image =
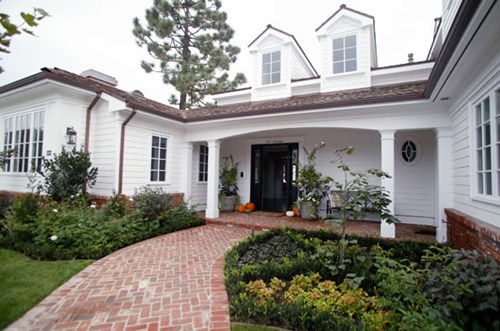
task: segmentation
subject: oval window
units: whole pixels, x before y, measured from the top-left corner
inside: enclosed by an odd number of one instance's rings
[[[417,156],[417,152],[418,152],[416,144],[412,141],[408,140],[403,143],[401,153],[402,159],[407,163],[412,163],[416,160]]]

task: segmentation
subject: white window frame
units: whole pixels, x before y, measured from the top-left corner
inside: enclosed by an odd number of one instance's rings
[[[149,159],[149,163],[148,182],[153,185],[164,184],[170,184],[171,166],[171,161],[170,157],[171,149],[171,138],[170,136],[157,133],[154,132],[150,134],[150,138]],[[158,171],[158,179],[159,177],[159,172],[163,169],[153,169],[153,141],[154,137],[158,137],[160,139],[166,139],[166,148],[165,158],[161,158],[159,153],[157,159],[159,162],[163,160],[165,161],[165,176],[164,180],[158,180],[160,179],[154,180],[152,178],[152,174],[154,170]]]
[[[26,174],[40,168],[42,164],[45,129],[45,120],[46,112],[44,108],[38,108],[27,111],[14,113],[7,116],[2,117],[2,124],[3,129],[1,150],[6,151],[7,149],[16,148],[16,152],[9,160],[1,171],[6,174]],[[22,138],[17,133],[23,120],[27,120],[28,137],[24,132],[24,139],[29,138],[23,142],[24,146],[20,146]],[[8,139],[7,134],[7,122],[9,122],[9,132],[12,134]],[[36,169],[32,168],[34,163],[36,164]],[[42,129],[41,135],[39,130]]]
[[[283,58],[283,53],[282,49],[276,49],[272,50],[269,50],[261,53],[260,58],[260,86],[269,86],[276,85],[282,83],[283,79],[283,72],[282,68]],[[270,65],[271,67],[269,73],[264,73],[264,55],[270,55],[271,59]],[[277,63],[277,61],[273,61],[273,54],[279,53],[279,71],[273,71],[273,63]],[[273,82],[272,77],[273,79],[273,74],[277,74],[275,73],[279,73],[279,81]],[[264,83],[264,75],[269,75],[270,79],[269,78],[269,83]]]
[[[471,124],[471,176],[471,195],[473,199],[495,204],[500,205],[500,132],[498,132],[500,125],[500,85],[498,85],[488,93],[483,95],[474,102],[470,104]],[[491,184],[491,191],[487,190],[487,184],[488,180]],[[489,115],[485,110],[489,101]],[[481,111],[481,117],[478,117],[478,111]],[[489,130],[489,140],[486,138]],[[477,136],[481,133],[481,137]]]
[[[198,178],[197,176],[198,183],[202,184],[206,184],[208,181],[208,153],[209,155],[208,145],[204,144],[200,144],[198,150]],[[203,153],[202,149],[205,148],[207,153]],[[204,155],[206,155],[206,159],[201,158]]]
[[[329,76],[349,75],[351,74],[360,72],[360,58],[359,53],[360,55],[359,38],[360,38],[359,33],[355,32],[351,32],[343,34],[332,36],[329,40],[329,68],[330,68],[329,72]],[[334,53],[333,46],[334,40],[340,39],[344,39],[353,36],[356,38],[356,47],[355,45],[356,51],[356,70],[350,71],[345,71],[345,45],[343,49],[344,51],[344,59],[342,63],[344,64],[344,72],[334,73]]]

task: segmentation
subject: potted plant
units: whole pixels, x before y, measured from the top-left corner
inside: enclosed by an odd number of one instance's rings
[[[332,178],[322,175],[316,168],[316,155],[317,151],[325,146],[324,141],[319,144],[315,145],[311,152],[308,152],[304,146],[304,150],[306,157],[306,163],[300,167],[297,178],[294,183],[298,192],[298,204],[301,218],[306,219],[318,219],[318,208],[321,201],[330,188],[330,183],[332,182]]]
[[[222,165],[219,172],[220,189],[219,190],[219,208],[223,211],[235,211],[237,206],[240,201],[238,194],[237,178],[238,170],[238,163],[234,162],[232,155],[228,156],[224,156],[223,159]]]

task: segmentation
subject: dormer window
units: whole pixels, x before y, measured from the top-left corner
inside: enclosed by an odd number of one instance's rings
[[[277,51],[268,53],[262,55],[262,85],[267,85],[271,84],[280,83],[281,79],[281,51]]]
[[[357,71],[357,50],[356,35],[347,36],[333,39],[333,74],[343,73]]]

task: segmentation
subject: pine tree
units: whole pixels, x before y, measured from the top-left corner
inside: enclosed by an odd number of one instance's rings
[[[141,47],[145,46],[154,61],[150,62],[142,61],[141,67],[147,72],[162,72],[164,84],[172,84],[180,94],[179,101],[175,95],[170,96],[171,104],[178,104],[180,109],[191,108],[192,105],[198,106],[206,104],[202,101],[206,95],[232,89],[246,82],[245,76],[239,72],[232,81],[227,73],[231,63],[235,62],[240,49],[229,43],[235,32],[226,22],[227,14],[221,10],[221,0],[154,0],[154,6],[146,10],[147,27],[143,27],[137,17],[133,20],[134,27],[133,31],[137,44]]]

